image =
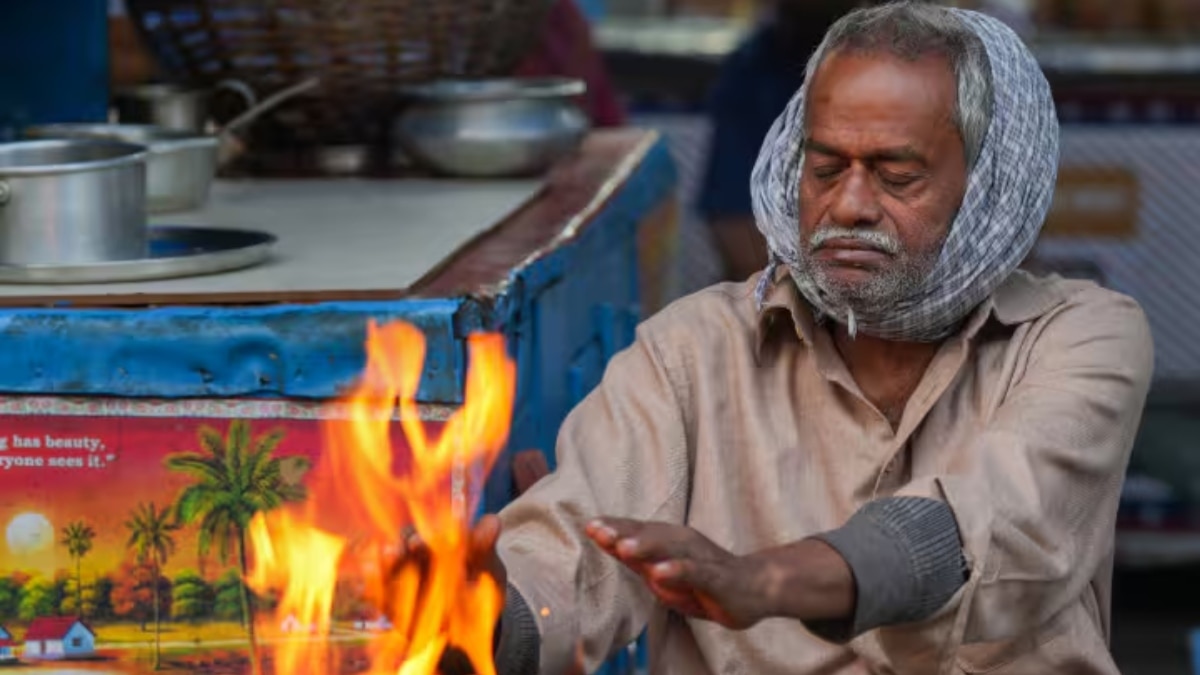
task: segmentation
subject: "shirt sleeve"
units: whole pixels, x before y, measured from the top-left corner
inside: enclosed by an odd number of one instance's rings
[[[816,537],[834,548],[846,562],[854,578],[856,594],[854,615],[842,620],[808,622],[807,627],[815,634],[831,642],[842,643],[878,627],[924,620],[936,613],[965,583],[967,570],[958,529],[950,508],[942,501],[918,497],[891,497],[870,502],[860,509],[844,526]]]
[[[1153,370],[1152,340],[1146,318],[1135,301],[1115,293],[1096,289],[1083,292],[1028,329],[1028,356],[1010,365],[1013,384],[973,443],[941,474],[916,479],[899,494],[945,501],[953,512],[971,579],[946,607],[927,623],[881,629],[899,634],[880,636],[880,644],[922,644],[955,650],[976,643],[1003,643],[1047,625],[1081,597],[1111,555],[1121,487]]]
[[[591,672],[614,651],[635,639],[647,623],[655,601],[640,579],[595,546],[583,533],[586,522],[601,515],[682,524],[688,499],[690,463],[681,402],[653,345],[641,328],[635,344],[612,359],[600,384],[569,414],[560,431],[557,446],[558,468],[501,512],[503,532],[498,549],[508,571],[509,582],[535,618],[540,639],[540,672],[567,672],[577,645],[582,643],[587,671]]]

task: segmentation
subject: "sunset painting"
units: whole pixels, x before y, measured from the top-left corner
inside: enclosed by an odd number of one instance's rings
[[[257,513],[305,498],[304,478],[319,457],[321,433],[318,421],[210,420],[155,418],[10,417],[6,421],[0,448],[0,524],[4,534],[0,557],[0,662],[9,672],[132,673],[168,671],[249,672],[248,646],[304,632],[303,625],[269,619],[275,598],[256,596],[244,582],[248,561],[246,526]],[[346,672],[357,670],[356,648],[387,624],[348,593],[338,597],[330,640],[345,643]]]

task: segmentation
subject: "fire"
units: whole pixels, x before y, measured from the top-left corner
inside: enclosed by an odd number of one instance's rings
[[[463,403],[436,438],[428,437],[415,400],[425,354],[424,335],[408,323],[368,326],[366,369],[360,383],[341,403],[340,413],[326,416],[324,454],[309,481],[306,501],[257,514],[248,527],[254,560],[246,582],[259,594],[279,593],[272,626],[301,626],[307,634],[273,639],[277,673],[335,673],[334,646],[341,634],[332,623],[338,583],[355,583],[370,610],[391,624],[371,641],[371,674],[434,675],[443,652],[451,646],[466,654],[478,675],[495,675],[492,653],[494,624],[502,608],[503,590],[489,574],[471,575],[467,567],[470,521],[475,505],[468,495],[469,475],[487,475],[507,440],[515,382],[515,367],[506,354],[502,335],[481,334],[468,337],[469,366]],[[397,558],[393,552],[406,529],[417,532],[427,547],[422,555]],[[392,445],[393,419],[398,414],[408,454]]]

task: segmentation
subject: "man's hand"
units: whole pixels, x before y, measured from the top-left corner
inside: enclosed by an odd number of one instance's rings
[[[489,514],[483,516],[471,530],[467,561],[468,577],[475,578],[484,573],[491,575],[502,591],[507,587],[507,572],[495,548],[501,532],[500,520],[497,516]],[[410,563],[421,564],[428,555],[428,549],[418,533],[409,527],[401,535],[400,545],[391,557],[393,571],[398,571],[399,566]]]
[[[468,577],[474,579],[484,574],[492,576],[502,593],[506,591],[507,581],[506,570],[495,548],[501,531],[499,517],[490,514],[482,517],[471,531],[468,552],[467,569]],[[423,566],[428,563],[429,548],[414,529],[407,528],[401,534],[400,543],[390,556],[391,577],[395,578],[403,566],[411,564]],[[439,665],[439,672],[456,674],[476,672],[464,652],[454,647],[449,647],[442,656]],[[395,597],[394,593],[389,592],[387,597]]]
[[[664,605],[685,615],[716,622],[729,628],[740,629],[751,627],[771,614],[769,569],[755,556],[738,556],[720,547],[692,528],[662,523],[653,523],[604,517],[588,525],[586,532],[594,542],[643,578],[651,590]]]

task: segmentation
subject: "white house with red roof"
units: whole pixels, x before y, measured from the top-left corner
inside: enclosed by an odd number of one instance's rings
[[[78,617],[38,617],[32,622],[25,634],[23,655],[26,659],[37,660],[51,660],[85,658],[95,655],[95,633]]]

